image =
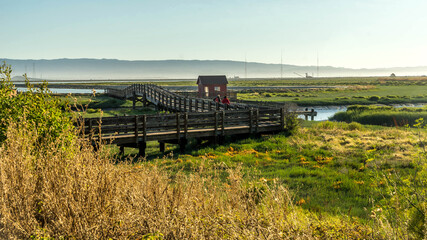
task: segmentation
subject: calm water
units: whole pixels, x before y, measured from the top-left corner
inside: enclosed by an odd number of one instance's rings
[[[338,112],[342,112],[347,110],[347,106],[315,106],[313,107],[306,107],[310,110],[313,109],[317,112],[317,116],[314,117],[314,120],[317,121],[326,121],[336,113]],[[306,109],[304,108],[299,108],[298,110],[302,111]],[[305,118],[304,115],[298,116],[303,119]]]
[[[315,121],[326,121],[336,113],[339,112],[343,112],[347,110],[347,106],[316,106],[312,107],[306,107],[310,110],[313,109],[317,112],[317,116],[313,117]],[[393,104],[392,106],[396,108],[407,107],[422,107],[426,105],[425,103],[423,104]],[[304,115],[301,115],[300,118],[305,119]],[[305,108],[300,108],[297,110],[305,110]]]
[[[91,89],[77,89],[59,88],[49,88],[52,93],[64,94],[73,93],[71,94],[85,93],[89,93],[87,94],[93,93],[93,90]],[[104,89],[95,89],[96,93],[104,93]],[[26,88],[24,88],[18,87],[17,90],[22,92],[26,91]]]

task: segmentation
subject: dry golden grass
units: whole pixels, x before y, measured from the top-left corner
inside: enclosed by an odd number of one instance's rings
[[[109,239],[142,239],[150,237],[160,239],[332,239],[342,238],[356,239],[381,237],[380,233],[356,221],[338,217],[322,216],[305,212],[298,207],[292,205],[288,191],[282,186],[260,180],[243,180],[240,170],[229,170],[227,181],[221,182],[214,174],[204,178],[203,169],[197,169],[192,175],[177,174],[171,175],[153,165],[132,165],[128,163],[113,164],[110,155],[103,146],[96,152],[83,140],[68,141],[61,137],[54,141],[39,143],[35,132],[12,126],[8,130],[6,142],[0,147],[0,205],[2,229],[0,233],[7,238],[23,239],[32,237],[36,238]]]

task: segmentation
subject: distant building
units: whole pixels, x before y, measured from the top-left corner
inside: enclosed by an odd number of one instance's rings
[[[212,98],[218,95],[222,97],[226,95],[227,93],[227,86],[228,82],[226,76],[224,75],[215,75],[213,76],[199,76],[197,80],[198,88],[198,96],[204,98],[208,97],[212,97]]]

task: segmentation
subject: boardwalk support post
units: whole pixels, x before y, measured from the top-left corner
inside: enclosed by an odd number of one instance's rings
[[[146,142],[142,142],[142,141],[138,143],[139,155],[139,157],[144,157],[146,156],[145,152],[146,148]]]
[[[284,108],[280,108],[280,120],[281,130],[283,131],[285,127],[285,110]]]
[[[249,133],[252,133],[253,131],[253,111],[251,108],[249,111]]]
[[[165,151],[165,142],[161,141],[159,141],[159,146],[160,152],[164,153]]]
[[[178,113],[176,113],[176,121],[177,137],[178,142],[180,139],[180,114]]]
[[[137,108],[136,107],[136,94],[134,90],[133,95],[133,109]]]
[[[138,143],[139,142],[138,137],[139,137],[138,134],[138,116],[135,116],[134,122],[135,126],[135,143]]]

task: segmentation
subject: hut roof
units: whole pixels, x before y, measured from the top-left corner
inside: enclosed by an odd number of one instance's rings
[[[199,76],[197,82],[197,84],[210,85],[219,85],[228,84],[228,83],[227,79],[225,75],[213,75],[209,76]]]

